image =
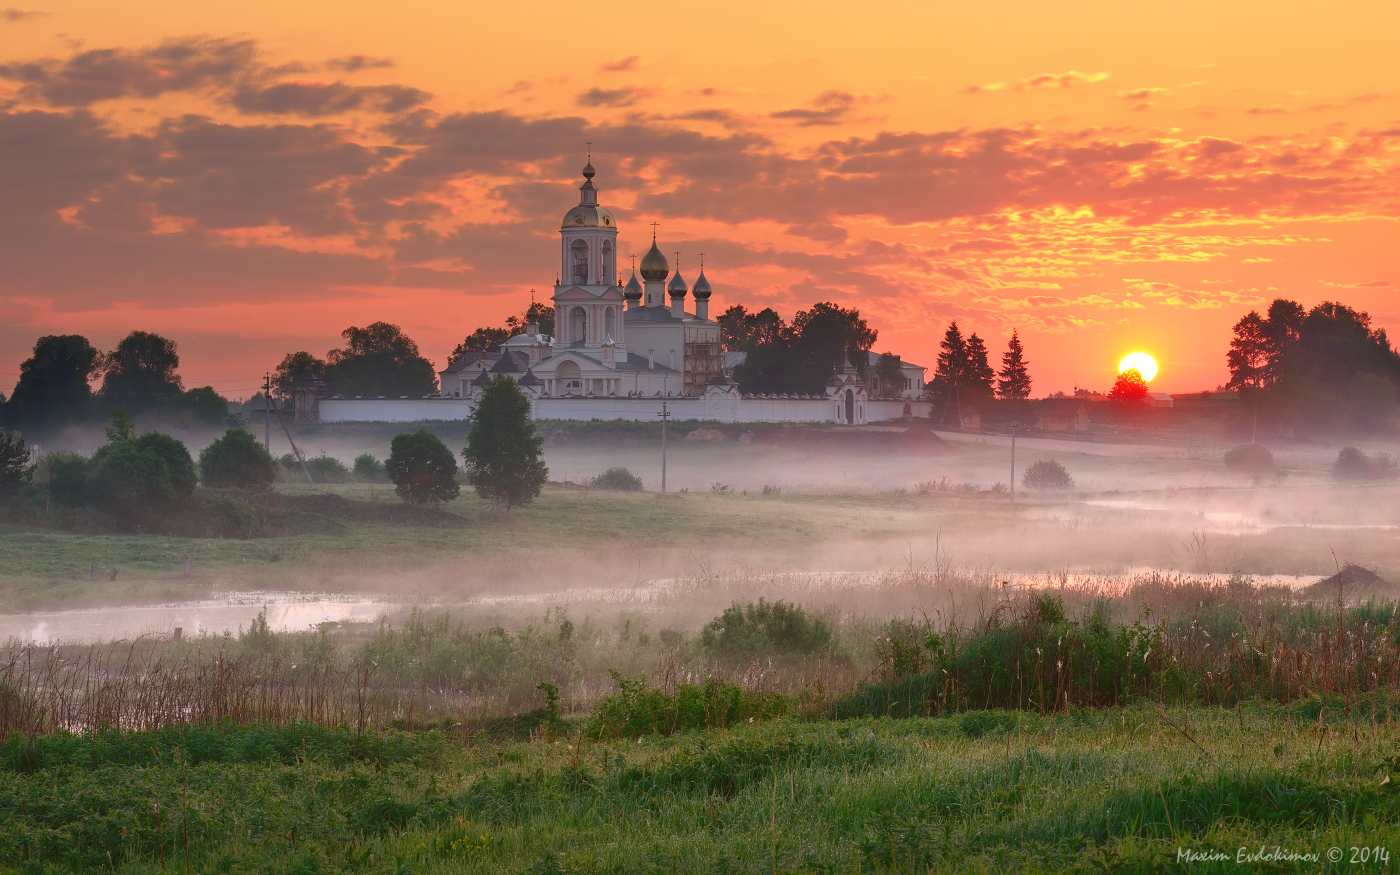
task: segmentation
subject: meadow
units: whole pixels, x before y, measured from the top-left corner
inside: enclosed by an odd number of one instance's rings
[[[594,430],[550,446],[555,480],[534,505],[499,514],[471,493],[438,508],[407,508],[384,485],[280,483],[263,501],[268,526],[250,539],[66,530],[11,524],[0,529],[0,606],[5,612],[152,603],[267,592],[354,593],[386,601],[381,619],[281,631],[262,615],[240,628],[54,644],[9,643],[0,653],[0,872],[683,872],[1386,871],[1400,816],[1395,716],[1400,712],[1400,622],[1390,578],[1400,559],[1389,513],[1395,486],[1338,487],[1324,478],[1326,453],[1300,450],[1287,479],[1256,487],[1225,475],[1214,451],[1073,445],[1022,450],[1061,460],[1077,479],[1067,494],[1018,493],[1015,505],[994,488],[1007,454],[996,442],[951,441],[936,453],[833,453],[818,446],[677,442],[673,494],[610,492],[585,487],[589,477],[655,449],[654,438]],[[1382,570],[1359,583],[1308,588],[1347,559]],[[1237,852],[1277,846],[1290,859],[1239,864]]]

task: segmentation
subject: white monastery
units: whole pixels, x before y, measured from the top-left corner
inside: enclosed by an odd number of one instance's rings
[[[552,295],[557,336],[542,335],[533,323],[495,351],[465,354],[440,371],[440,395],[421,398],[297,398],[298,417],[316,421],[403,421],[469,418],[475,393],[498,374],[508,375],[529,395],[534,419],[655,420],[664,401],[672,418],[734,422],[821,422],[859,424],[913,414],[927,416],[927,402],[917,401],[924,389],[924,368],[905,364],[909,388],[900,399],[874,399],[870,388],[849,361],[842,361],[821,395],[743,395],[726,369],[743,360],[722,352],[719,323],[708,317],[711,288],[702,264],[693,286],[688,286],[677,267],[675,273],[654,238],[650,249],[624,287],[617,265],[618,229],[614,216],[599,203],[591,161],[584,167],[580,203],[565,214],[560,229],[560,273]],[[686,297],[694,296],[694,312],[686,311]]]

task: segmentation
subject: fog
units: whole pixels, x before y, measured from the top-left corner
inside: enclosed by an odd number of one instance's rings
[[[1221,578],[1242,575],[1300,588],[1352,561],[1390,575],[1400,566],[1399,485],[1339,485],[1329,471],[1342,442],[1271,444],[1281,476],[1260,485],[1227,471],[1221,458],[1229,445],[1205,441],[1109,443],[1027,437],[1016,440],[1016,477],[1037,459],[1055,459],[1074,477],[1074,488],[1063,492],[993,491],[1011,480],[1010,438],[870,427],[861,429],[712,428],[679,422],[668,430],[666,495],[616,496],[581,487],[613,465],[639,474],[650,494],[661,487],[661,445],[657,428],[547,428],[546,457],[554,484],[531,509],[493,513],[473,504],[467,525],[433,534],[447,542],[430,555],[410,546],[293,556],[277,568],[221,568],[203,578],[201,599],[267,590],[292,591],[329,606],[350,597],[365,608],[353,617],[325,609],[302,616],[287,612],[286,628],[332,619],[393,618],[412,604],[448,607],[474,624],[525,622],[550,607],[602,617],[637,612],[655,626],[698,627],[734,600],[787,598],[825,610],[886,616],[951,608],[950,600],[992,588],[1063,585],[1066,580],[1107,587],[1149,573]],[[186,604],[124,617],[33,617],[0,621],[0,635],[82,637],[187,628],[235,628],[250,617],[195,599],[209,621],[190,623]],[[297,427],[293,433],[303,453],[332,455],[349,465],[362,451],[386,458],[391,437],[409,426],[355,424]],[[465,441],[465,423],[428,424],[455,450]],[[194,454],[218,433],[181,433]],[[73,431],[63,441],[79,450],[96,436]],[[1381,440],[1347,440],[1369,453],[1387,449]],[[270,442],[276,456],[291,450],[279,428]],[[369,486],[333,487],[367,498]],[[313,491],[289,477],[288,490]],[[394,500],[381,485],[378,500]]]

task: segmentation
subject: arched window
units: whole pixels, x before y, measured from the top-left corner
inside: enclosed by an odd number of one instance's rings
[[[610,284],[614,277],[615,272],[614,270],[612,246],[610,241],[604,241],[601,246],[601,280],[602,284]]]
[[[575,284],[588,284],[589,280],[588,261],[588,248],[586,242],[582,240],[576,240],[572,245],[571,249],[573,257],[573,280]]]
[[[610,306],[605,309],[604,317],[606,337],[611,339],[616,340],[616,329],[614,308]]]
[[[563,361],[555,373],[560,387],[560,394],[582,394],[583,383],[580,369],[577,364],[571,361]]]
[[[569,333],[568,342],[573,342],[586,340],[586,315],[585,311],[582,307],[576,306],[570,311],[569,322]]]

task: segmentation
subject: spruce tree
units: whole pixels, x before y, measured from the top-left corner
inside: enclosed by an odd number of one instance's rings
[[[1009,341],[1007,350],[1003,356],[1003,366],[998,375],[998,396],[1004,399],[1024,400],[1030,396],[1031,388],[1031,380],[1028,373],[1028,368],[1024,358],[1024,350],[1018,336],[1017,331],[1013,328],[1013,333]]]
[[[955,320],[950,323],[941,342],[933,384],[934,391],[944,398],[944,410],[942,419],[946,421],[949,403],[958,402],[959,422],[961,422],[959,388],[963,380],[967,364],[967,351],[965,342]]]
[[[966,372],[962,384],[970,393],[987,397],[993,396],[993,382],[996,375],[989,363],[988,352],[982,339],[974,331],[967,339],[965,349]]]
[[[473,484],[478,495],[491,500],[494,508],[504,504],[506,508],[526,504],[538,496],[548,476],[548,470],[542,457],[543,438],[538,435],[529,417],[530,403],[524,392],[506,375],[500,374],[484,387],[474,412],[473,423],[463,453],[468,480]]]

